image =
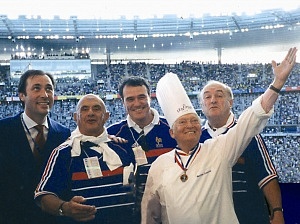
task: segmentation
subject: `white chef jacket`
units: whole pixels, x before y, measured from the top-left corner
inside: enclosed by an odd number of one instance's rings
[[[165,224],[218,224],[222,223],[227,224],[234,224],[239,222],[234,211],[232,195],[232,167],[243,152],[253,136],[262,131],[273,112],[273,108],[267,115],[261,106],[261,96],[252,103],[252,106],[242,113],[236,126],[230,129],[228,133],[206,141],[200,145],[201,149],[187,170],[188,179],[185,183],[180,180],[183,171],[179,165],[175,162],[175,150],[162,155],[151,165],[142,202],[142,223],[159,223],[160,221]]]

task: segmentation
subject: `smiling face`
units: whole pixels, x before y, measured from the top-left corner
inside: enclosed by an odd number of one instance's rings
[[[142,128],[149,124],[153,119],[153,116],[150,109],[150,97],[148,94],[147,89],[144,85],[140,86],[130,86],[126,85],[123,90],[123,100],[124,106],[127,112],[131,118],[135,123],[139,125],[140,128]]]
[[[211,125],[217,128],[221,127],[226,124],[227,120],[230,115],[231,108],[233,103],[233,100],[230,94],[226,88],[221,84],[213,83],[215,84],[206,85],[202,91],[201,102],[202,110]]]
[[[107,121],[109,117],[109,113],[107,112],[103,101],[98,96],[91,94],[89,94],[85,96],[78,102],[78,105],[75,113],[74,114],[74,119],[76,122],[80,131],[83,135],[91,136],[95,136],[96,137],[103,133],[104,129],[104,125],[106,121]]]
[[[199,143],[200,137],[202,133],[201,130],[201,124],[200,119],[198,115],[194,113],[191,113],[180,116],[175,122],[170,130],[170,136],[176,140],[178,145],[182,150],[187,152],[197,144]]]
[[[19,96],[20,100],[24,103],[24,109],[26,114],[32,119],[38,123],[44,120],[46,116],[49,112],[53,105],[54,101],[54,89],[53,84],[50,78],[46,75],[36,75],[32,76],[29,76],[26,81],[26,88],[24,93],[20,91]]]

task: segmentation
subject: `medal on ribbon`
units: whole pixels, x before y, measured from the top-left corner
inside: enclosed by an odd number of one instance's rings
[[[188,176],[187,176],[186,172],[183,172],[185,173],[180,176],[180,180],[183,182],[186,182],[188,180]]]
[[[188,155],[187,154],[181,151],[180,152],[178,148],[175,149],[175,161],[183,171],[184,172],[180,177],[180,179],[183,183],[187,181],[188,179],[187,171],[189,166],[191,165],[194,160],[201,148],[198,143],[193,149],[192,149],[186,164],[184,166],[181,156],[186,155]]]

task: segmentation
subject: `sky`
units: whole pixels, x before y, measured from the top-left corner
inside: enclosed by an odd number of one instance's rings
[[[262,10],[275,9],[281,8],[288,11],[300,7],[300,0],[286,0],[282,1],[272,0],[189,0],[104,0],[21,0],[0,0],[0,15],[7,15],[9,19],[14,19],[21,15],[25,15],[29,18],[34,18],[39,15],[44,19],[50,19],[56,15],[63,19],[67,19],[71,16],[76,16],[80,19],[118,19],[124,15],[127,19],[131,19],[137,16],[142,19],[145,18],[152,18],[155,16],[159,18],[167,14],[175,14],[179,17],[201,17],[203,14],[208,13],[212,15],[230,15],[233,11],[237,14],[246,13],[251,15],[252,14],[258,13]]]

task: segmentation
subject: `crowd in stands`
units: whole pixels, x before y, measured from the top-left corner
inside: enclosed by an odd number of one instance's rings
[[[118,84],[123,77],[130,75],[141,76],[147,79],[151,85],[151,92],[155,93],[157,81],[167,72],[173,72],[178,75],[190,97],[192,102],[201,116],[201,109],[197,97],[198,92],[207,81],[212,79],[224,82],[233,88],[234,96],[234,104],[233,111],[238,117],[244,109],[249,106],[251,102],[267,88],[273,77],[271,64],[205,64],[193,62],[184,62],[177,64],[149,64],[140,62],[136,63],[131,63],[124,64],[97,65],[97,70],[94,79],[62,78],[56,79],[56,88],[55,92],[56,96],[65,96],[64,100],[56,100],[51,113],[52,118],[67,126],[72,130],[76,127],[72,117],[78,99],[75,97],[89,93],[99,94],[104,99],[111,116],[107,124],[108,125],[125,118],[126,114],[121,100],[118,96]],[[300,182],[299,158],[300,154],[300,64],[296,64],[291,76],[284,87],[293,87],[299,89],[294,91],[282,91],[280,97],[275,106],[275,111],[263,133],[266,143],[269,148],[271,157],[278,171],[281,182]],[[13,101],[7,102],[5,97],[18,97],[17,88],[12,82],[10,84],[0,86],[0,118],[14,115],[22,111],[21,103]],[[155,97],[153,97],[151,102],[152,106],[162,114]],[[0,82],[6,82],[5,76],[0,76]],[[250,77],[249,74],[256,74]]]
[[[40,55],[33,53],[35,54],[29,54],[22,52],[21,53],[13,54],[11,54],[11,60],[37,60],[41,59],[52,60],[62,60],[67,59],[65,60],[72,59],[89,59],[90,57],[89,53],[69,53],[65,52],[59,53],[53,53],[53,52]]]

